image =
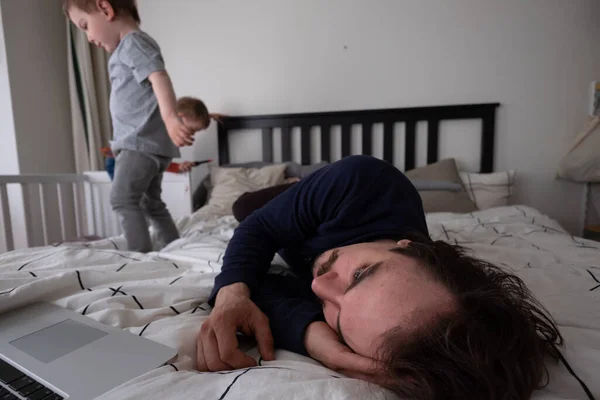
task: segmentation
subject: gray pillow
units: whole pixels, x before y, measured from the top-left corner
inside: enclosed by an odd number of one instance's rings
[[[439,190],[420,190],[419,193],[422,199],[425,213],[434,212],[442,212],[467,213],[478,210],[470,200],[467,193],[463,188],[456,165],[455,160],[451,158],[442,160],[432,164],[405,172],[406,177],[414,181],[418,180],[435,181],[442,183],[454,183],[460,185],[461,190],[457,191]]]
[[[415,187],[419,191],[445,191],[458,192],[462,190],[463,188],[461,184],[449,181],[439,181],[423,179],[418,179],[414,178],[410,180]]]
[[[286,178],[295,177],[300,178],[304,178],[314,172],[328,165],[329,163],[325,161],[316,164],[308,165],[301,165],[295,162],[286,162],[287,166],[285,172]]]

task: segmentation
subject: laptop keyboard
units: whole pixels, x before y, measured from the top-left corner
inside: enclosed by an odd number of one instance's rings
[[[6,362],[0,358],[0,400],[63,400],[64,398],[60,395],[55,393],[51,390]],[[16,392],[19,396],[15,395]]]

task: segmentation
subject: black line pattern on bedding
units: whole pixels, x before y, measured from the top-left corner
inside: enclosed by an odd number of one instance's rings
[[[18,268],[18,271],[20,271],[24,269],[27,266],[33,263],[57,254],[63,252],[67,251],[69,249],[62,249],[55,252],[48,254],[45,255],[37,259],[29,261]]]
[[[87,305],[82,312],[82,316],[83,315],[85,316],[88,309],[91,304],[91,303]]]
[[[128,265],[128,263],[126,263],[124,264],[118,268],[116,272],[120,272],[124,267]]]
[[[172,285],[179,280],[182,279],[182,276],[180,276],[178,277],[169,283],[169,285]]]
[[[116,250],[120,250],[119,249],[117,245],[112,239],[108,238],[107,240],[110,241],[110,242],[114,247]]]
[[[194,310],[190,313],[193,314],[199,309],[203,310],[201,311],[205,311],[207,310],[199,305],[198,305],[193,309]]]
[[[572,241],[576,244],[574,247],[586,249],[600,249],[600,247],[593,246],[589,244],[583,243],[581,241],[577,241],[575,237],[572,234],[571,237]]]
[[[38,278],[37,277],[33,272],[29,272],[29,274],[33,276],[34,278]]]
[[[516,209],[522,213],[525,218],[527,215],[525,211],[517,206],[516,208],[515,206]]]
[[[119,252],[114,250],[110,250],[98,249],[87,248],[88,251],[93,252],[106,253],[110,254],[117,255],[123,258],[135,261],[142,261],[142,259],[136,258],[122,254]]]
[[[131,296],[135,302],[136,302],[140,309],[144,309],[144,308],[140,302],[139,302],[135,296]]]
[[[243,372],[236,376],[229,386],[227,388],[223,394],[219,397],[219,400],[223,400],[224,399],[231,388],[241,376],[249,372],[250,370],[251,369],[247,369],[247,370]]]
[[[171,363],[167,365],[171,366],[176,372],[179,372],[179,369],[172,363]]]
[[[177,310],[172,306],[169,307],[178,315],[180,315],[180,312]]]
[[[14,287],[14,288],[7,290],[9,291],[1,292],[0,295],[2,295],[9,294],[13,292],[15,290],[16,290],[17,287]]]
[[[440,224],[441,227],[446,238],[446,240],[450,240],[450,238],[446,229],[444,225],[442,224]]]
[[[587,270],[587,271],[593,279],[598,285],[597,285],[591,289],[590,290],[590,291],[594,291],[594,290],[599,288],[600,286],[600,282],[593,273],[589,270]]]
[[[149,323],[145,325],[138,335],[141,336],[142,336],[144,332],[148,327],[151,323]]]
[[[76,272],[78,280],[80,286],[82,291],[86,290],[88,291],[92,291],[92,289],[91,288],[87,288],[84,286],[82,281],[80,272],[78,270],[74,271]]]
[[[114,289],[110,287],[108,289],[112,291],[113,292],[111,296],[112,297],[119,293],[124,295],[127,296],[127,294],[125,292],[121,291],[121,288],[124,286],[120,286],[116,289]]]
[[[513,236],[509,234],[505,235],[503,235],[497,238],[490,243],[490,245],[494,245],[500,240],[506,238],[513,238]]]

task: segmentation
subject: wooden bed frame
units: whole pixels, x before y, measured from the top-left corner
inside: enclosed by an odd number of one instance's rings
[[[311,135],[311,128],[320,128],[321,160],[331,162],[332,127],[341,126],[341,158],[350,155],[351,130],[354,125],[362,126],[362,154],[373,155],[373,124],[383,124],[383,159],[394,164],[395,124],[402,121],[405,125],[404,170],[415,168],[416,138],[416,123],[423,121],[427,122],[427,164],[437,162],[439,154],[439,122],[449,120],[482,120],[479,172],[490,173],[494,168],[495,119],[498,103],[474,104],[366,110],[312,113],[225,117],[218,128],[219,165],[230,164],[229,136],[232,131],[252,129],[262,130],[262,161],[274,163],[273,138],[275,129],[281,129],[281,153],[283,162],[292,161],[292,129],[300,127],[301,137],[300,144],[301,164],[306,165],[311,164],[311,142],[316,136]],[[15,249],[9,203],[9,185],[16,185],[22,197],[22,209],[25,227],[24,240],[26,246],[50,244],[55,236],[59,240],[69,240],[69,229],[75,236],[90,235],[106,237],[119,234],[120,228],[107,200],[111,182],[104,172],[76,175],[32,175],[0,176],[0,252]],[[175,218],[192,212],[190,179],[188,174],[181,176],[172,174],[164,179],[163,186],[168,185],[164,198]],[[31,241],[33,230],[41,231],[42,240],[38,243]],[[52,226],[51,215],[58,212],[60,227]],[[53,235],[52,230],[59,230],[59,234]]]
[[[384,127],[383,144],[383,159],[394,164],[394,123],[405,122],[406,130],[404,149],[405,155],[405,171],[415,168],[416,138],[415,130],[417,122],[426,121],[428,126],[427,139],[427,164],[438,162],[439,150],[439,125],[441,121],[452,120],[482,120],[480,164],[479,172],[484,173],[492,172],[494,168],[494,155],[496,110],[500,103],[474,104],[384,109],[331,112],[226,117],[218,129],[219,165],[230,164],[229,135],[233,130],[258,129],[262,130],[262,157],[264,162],[273,162],[273,129],[281,128],[281,153],[283,162],[292,161],[292,146],[291,133],[293,128],[301,128],[301,164],[306,165],[311,164],[310,154],[311,144],[311,128],[320,127],[321,161],[330,161],[331,147],[331,127],[341,125],[341,158],[350,155],[350,146],[351,126],[362,125],[362,154],[372,155],[372,130],[374,124],[382,123]]]

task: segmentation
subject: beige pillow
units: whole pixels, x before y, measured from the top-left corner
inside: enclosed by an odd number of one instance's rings
[[[208,203],[211,213],[219,215],[232,215],[232,204],[245,192],[252,192],[283,183],[286,164],[278,164],[257,168],[224,168],[215,166],[211,168],[210,172],[212,189]]]
[[[459,191],[439,191],[435,190],[429,191],[420,191],[425,213],[434,212],[442,212],[467,213],[478,210],[472,202],[464,188]],[[410,179],[422,179],[436,181],[442,181],[462,184],[454,159],[445,159],[432,164],[405,172],[405,175]]]

